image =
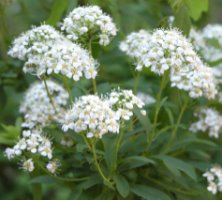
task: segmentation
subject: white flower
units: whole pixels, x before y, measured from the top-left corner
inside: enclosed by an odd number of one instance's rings
[[[10,160],[15,157],[15,152],[13,148],[6,148],[5,153],[6,157]]]
[[[193,98],[196,98],[201,96],[205,96],[209,99],[214,98],[217,92],[214,77],[210,68],[206,67],[195,52],[191,44],[180,32],[175,29],[166,30],[158,29],[152,33],[146,32],[143,30],[137,33],[133,33],[129,35],[125,41],[120,45],[120,49],[124,51],[128,55],[136,59],[136,70],[140,71],[145,67],[150,68],[151,71],[159,75],[163,75],[166,71],[170,71],[171,86],[183,90],[188,91],[190,96]]]
[[[217,186],[214,182],[210,182],[207,188],[208,191],[213,193],[214,194],[218,193],[217,192]]]
[[[132,90],[122,90],[118,89],[113,91],[109,94],[108,93],[106,100],[110,106],[121,118],[125,120],[129,120],[133,115],[133,110],[135,105],[136,106],[140,109],[141,109],[141,114],[145,115],[146,113],[147,112],[143,109],[142,109],[144,106],[145,105],[143,101],[133,94]]]
[[[47,93],[45,86],[43,82],[37,82],[32,84],[25,94],[24,100],[21,105],[20,108],[20,112],[25,114],[24,115],[25,121],[22,125],[23,127],[27,127],[31,129],[34,127],[45,127],[53,121],[60,122],[63,120],[63,116],[65,109],[66,104],[67,106],[68,100],[68,94],[63,87],[52,81],[48,80],[47,79],[47,84],[49,92],[52,97],[54,105],[56,109],[57,110],[54,110]],[[26,137],[30,136],[30,131],[25,131],[24,133],[23,131],[24,137]]]
[[[22,167],[25,171],[32,172],[34,169],[34,164],[32,160],[33,159],[29,159],[25,161],[24,162]]]
[[[85,132],[87,137],[97,137],[101,138],[103,134],[105,134],[109,132],[114,133],[119,133],[119,126],[118,117],[113,110],[112,111],[108,104],[95,95],[86,95],[88,96],[83,96],[74,102],[73,107],[66,113],[64,122],[62,128],[65,132],[66,131],[70,129],[75,131],[76,133]]]
[[[214,62],[222,58],[221,52],[222,48],[222,25],[218,24],[209,24],[201,30],[191,29],[190,35],[190,39],[194,45],[195,49],[199,52],[204,59],[209,62]]]
[[[88,34],[99,34],[99,44],[105,46],[109,44],[112,37],[116,35],[117,31],[117,29],[114,23],[113,22],[111,17],[103,13],[101,9],[97,6],[88,6],[86,7],[79,7],[74,9],[64,20],[62,26],[62,30],[65,30],[66,33],[68,38],[74,41],[78,40],[81,41],[81,39],[88,38]]]
[[[203,176],[207,178],[208,184],[207,190],[212,193],[215,194],[219,191],[222,191],[222,170],[221,166],[217,165],[213,166],[210,170],[205,172],[203,175]]]
[[[202,131],[203,132],[209,131],[209,137],[219,138],[219,136],[222,126],[222,117],[216,110],[209,108],[201,108],[199,111],[194,114],[194,115],[198,117],[198,121],[192,124],[190,128],[191,131],[194,132]]]
[[[50,173],[55,174],[57,169],[58,169],[58,162],[56,161],[50,161],[46,166],[47,169]]]
[[[149,39],[150,39],[151,35],[148,31],[144,30],[141,30],[137,32],[133,32],[126,37],[125,41],[121,42],[120,45],[120,49],[124,52],[129,56],[136,59],[137,64],[141,63],[140,62],[140,56],[146,53]],[[140,67],[137,67],[139,71],[143,68]]]
[[[148,94],[142,92],[138,92],[137,95],[137,96],[140,100],[144,102],[145,105],[154,104],[156,101],[154,97]]]

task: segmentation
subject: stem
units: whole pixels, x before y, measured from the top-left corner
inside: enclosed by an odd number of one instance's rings
[[[66,77],[63,76],[63,81],[66,88],[69,94],[70,103],[71,102],[73,102],[73,98],[71,89],[67,80]]]
[[[48,88],[47,83],[45,78],[43,78],[43,80],[46,90],[48,96],[51,104],[55,112],[57,113],[56,108],[54,104],[54,102]]]
[[[103,178],[104,182],[109,183],[110,183],[109,179],[106,178],[102,171],[98,162],[98,160],[95,148],[94,144],[92,144],[92,149],[91,147],[92,151],[94,160],[96,168],[97,168],[97,170],[102,178]]]
[[[141,73],[139,72],[137,72],[136,78],[135,78],[133,90],[134,94],[136,94],[138,89],[138,87],[140,76]]]
[[[33,184],[32,184],[33,198],[33,200],[42,200],[42,189],[41,184],[37,183]]]
[[[180,113],[175,126],[172,132],[171,137],[164,150],[164,153],[167,152],[167,151],[169,148],[173,143],[176,137],[177,131],[179,127],[181,120],[186,109],[189,101],[189,98],[185,98],[187,99],[185,100],[180,112]]]
[[[93,91],[95,95],[97,91],[96,80],[97,79],[92,79],[93,87]]]
[[[155,136],[156,128],[158,120],[158,115],[161,107],[160,103],[161,105],[161,98],[164,87],[165,88],[167,81],[168,74],[169,73],[165,72],[161,80],[160,87],[160,89],[157,95],[156,100],[156,105],[153,124],[153,129],[151,133],[149,134],[148,135],[147,139],[148,147],[149,147],[153,140]]]
[[[95,165],[96,168],[103,180],[103,181],[109,185],[111,184],[109,180],[110,179],[107,179],[103,173],[101,168],[98,162],[98,160],[94,144],[92,142],[91,146],[84,134],[81,134],[82,137],[87,146],[91,152],[92,152]]]
[[[123,137],[123,131],[124,130],[122,130],[121,130],[117,138],[115,148],[114,154],[116,155],[114,155],[115,157],[113,165],[111,169],[112,169],[111,172],[111,173],[115,171],[117,167],[117,162],[119,149],[120,147],[121,141]],[[122,128],[123,129],[123,123],[121,126]]]

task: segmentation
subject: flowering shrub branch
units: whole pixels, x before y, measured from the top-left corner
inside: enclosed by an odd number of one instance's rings
[[[105,13],[97,6],[76,7],[60,24],[60,31],[49,25],[44,24],[30,29],[16,38],[8,52],[11,57],[24,61],[23,72],[36,76],[39,80],[31,85],[26,92],[20,107],[20,111],[23,116],[21,135],[16,136],[17,141],[10,147],[6,148],[5,155],[9,160],[18,159],[22,169],[31,174],[33,185],[33,197],[37,200],[42,199],[41,181],[35,181],[43,176],[51,180],[60,182],[60,184],[71,183],[69,187],[74,187],[82,199],[109,199],[104,195],[108,194],[110,199],[159,199],[163,200],[176,199],[186,199],[186,195],[199,196],[198,192],[192,192],[192,186],[194,182],[201,179],[202,166],[195,162],[201,160],[198,156],[208,158],[206,147],[212,147],[216,144],[200,137],[196,132],[209,132],[210,137],[219,138],[222,125],[220,112],[213,108],[207,107],[209,102],[217,101],[220,85],[219,79],[215,74],[221,70],[218,66],[217,72],[206,64],[210,59],[208,51],[220,54],[210,46],[209,39],[216,38],[221,26],[210,26],[202,31],[200,39],[193,28],[188,38],[171,24],[169,29],[141,30],[129,34],[119,45],[119,49],[128,56],[135,67],[136,76],[132,83],[132,88],[111,87],[105,92],[100,92],[100,86],[97,81],[99,74],[99,62],[95,57],[93,41],[99,44],[97,48],[102,48],[110,44],[118,29],[110,16]],[[209,184],[207,189],[214,194],[221,190],[221,166],[215,166],[203,174]],[[145,88],[149,78],[148,74],[152,74],[159,84],[155,87],[156,98],[140,91],[141,87],[140,81],[144,79]],[[205,146],[192,155],[188,147],[195,143]],[[74,92],[79,83],[86,93],[79,95]],[[188,108],[195,111],[196,123],[192,116],[186,117]],[[179,99],[182,105],[178,106]],[[90,192],[85,195],[83,191]],[[175,100],[171,98],[174,94]]]

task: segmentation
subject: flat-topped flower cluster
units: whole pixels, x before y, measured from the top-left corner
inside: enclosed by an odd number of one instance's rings
[[[133,113],[133,108],[136,106],[141,109],[141,113],[145,114],[145,110],[143,110],[144,103],[138,98],[133,94],[131,90],[122,90],[118,89],[117,91],[112,91],[109,95],[100,98],[96,95],[91,95],[83,96],[74,102],[72,109],[67,112],[65,118],[63,125],[63,130],[66,131],[70,129],[75,131],[77,133],[85,133],[88,138],[94,137],[101,138],[104,134],[109,133],[119,133],[120,125],[120,119],[128,120],[132,117]]]
[[[98,64],[96,60],[94,60],[88,51],[84,49],[79,45],[73,43],[52,27],[48,25],[41,25],[41,26],[32,28],[32,29],[24,33],[19,37],[15,39],[11,48],[9,51],[9,55],[16,58],[26,61],[23,68],[24,72],[35,74],[38,76],[41,76],[45,74],[51,74],[53,73],[65,75],[69,78],[73,78],[73,80],[77,81],[83,76],[88,79],[94,79],[97,74],[97,68]]]
[[[144,67],[148,67],[153,72],[159,75],[163,75],[166,71],[170,70],[170,76],[171,86],[184,90],[189,92],[190,97],[195,98],[202,96],[204,96],[210,99],[215,97],[217,92],[214,77],[210,69],[211,68],[206,67],[193,49],[192,45],[178,30],[174,29],[165,30],[159,29],[151,33],[145,33],[144,30],[140,31],[137,33],[133,33],[126,37],[126,41],[121,42],[120,49],[128,55],[136,59],[136,70],[141,71]],[[140,47],[141,49],[137,51]]]
[[[66,113],[65,120],[63,126],[63,130],[66,131],[70,129],[75,131],[76,133],[85,132],[86,132],[86,136],[89,138],[93,137],[97,137],[101,138],[104,134],[108,132],[115,133],[119,133],[119,126],[118,119],[114,111],[110,109],[109,105],[101,100],[98,96],[92,95],[86,95],[88,96],[83,96],[79,98],[76,102],[74,102],[72,109]]]
[[[87,7],[79,7],[73,10],[64,20],[62,24],[62,30],[63,30],[67,33],[67,37],[72,40],[75,41],[79,41],[83,40],[83,41],[91,39],[90,37],[91,37],[97,32],[98,32],[99,40],[99,44],[105,46],[109,44],[112,37],[113,37],[117,34],[117,30],[116,26],[113,22],[111,17],[104,13],[103,12],[98,6],[89,6]]]

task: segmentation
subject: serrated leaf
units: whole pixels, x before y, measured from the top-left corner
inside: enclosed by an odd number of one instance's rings
[[[143,198],[147,200],[170,200],[170,197],[168,195],[161,191],[157,189],[150,187],[149,187],[145,185],[133,185],[131,189],[132,192],[138,196]]]

